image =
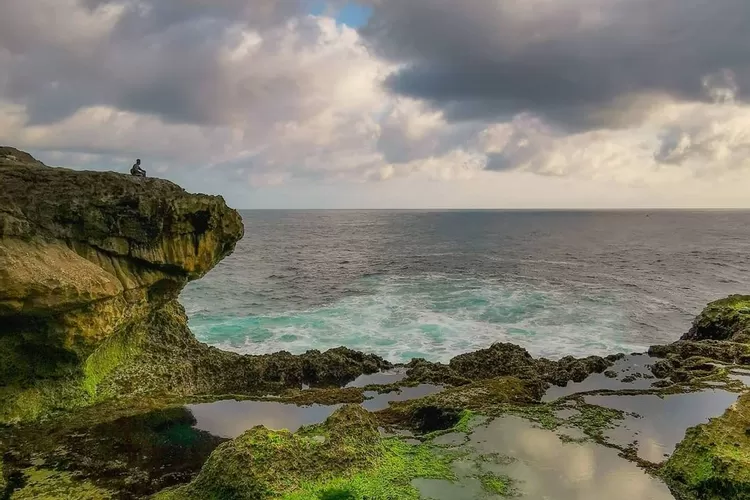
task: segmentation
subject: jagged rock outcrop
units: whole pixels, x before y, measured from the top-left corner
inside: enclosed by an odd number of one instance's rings
[[[470,382],[508,376],[534,381],[546,386],[550,384],[565,386],[569,381],[580,382],[593,373],[603,373],[616,361],[622,358],[622,354],[604,357],[594,356],[581,359],[568,356],[556,361],[543,358],[534,359],[526,349],[511,343],[496,343],[487,348],[456,356],[450,360],[448,364],[434,363],[421,359],[414,359],[407,366],[408,380],[441,384],[462,385]]]
[[[695,320],[690,330],[680,340],[724,340],[736,342],[750,343],[750,295],[733,295],[709,304]]]

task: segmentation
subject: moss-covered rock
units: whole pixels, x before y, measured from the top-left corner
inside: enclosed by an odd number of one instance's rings
[[[691,329],[683,336],[681,340],[730,340],[736,342],[750,342],[750,295],[733,295],[726,298],[710,303],[695,320]]]
[[[100,500],[107,500],[117,498],[113,492],[100,488],[88,481],[81,481],[73,477],[70,473],[35,467],[31,467],[23,472],[21,479],[22,486],[14,490],[10,498],[14,500],[57,500],[61,499]]]
[[[251,499],[273,498],[297,489],[307,482],[325,478],[330,478],[372,466],[382,458],[382,449],[376,421],[370,413],[358,406],[348,405],[338,410],[322,425],[306,429],[294,434],[287,431],[275,431],[260,427],[254,428],[235,439],[220,446],[209,458],[198,477],[189,485],[163,494],[160,498]]]
[[[450,463],[453,458],[450,454],[438,453],[428,445],[410,445],[397,438],[380,438],[377,421],[372,414],[358,406],[348,405],[334,412],[325,423],[301,429],[295,434],[284,431],[272,431],[262,427],[256,427],[234,440],[224,444],[215,450],[196,479],[188,485],[163,491],[155,498],[176,500],[192,498],[213,499],[252,499],[281,498],[289,500],[336,499],[369,500],[420,499],[418,491],[410,484],[413,479],[418,477],[453,479]]]
[[[737,499],[750,499],[750,394],[745,394],[720,417],[713,419],[708,423],[689,429],[684,439],[678,446],[664,468],[663,473],[679,498],[689,499],[712,500]]]

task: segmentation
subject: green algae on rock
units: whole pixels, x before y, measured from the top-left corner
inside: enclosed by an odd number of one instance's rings
[[[5,496],[6,489],[8,488],[8,484],[4,474],[3,458],[0,455],[0,498],[4,498]]]
[[[736,342],[750,343],[750,295],[733,295],[726,298],[710,303],[695,320],[691,329],[683,336],[681,340],[730,340]]]
[[[722,371],[727,372],[727,366],[743,366],[750,365],[750,344],[726,341],[707,340],[697,341],[680,341],[667,345],[652,346],[648,352],[652,357],[662,358],[651,366],[651,372],[660,379],[670,378],[673,383],[687,384],[695,380],[708,379],[722,376]]]
[[[70,473],[34,467],[30,467],[23,472],[22,480],[23,486],[13,492],[11,499],[16,500],[56,500],[60,499],[93,500],[107,500],[117,498],[114,493],[98,487],[87,481],[81,481],[73,477]]]
[[[708,423],[689,429],[684,440],[680,443],[664,468],[663,474],[680,498],[704,500],[750,499],[750,394],[745,394],[720,417],[713,419]]]

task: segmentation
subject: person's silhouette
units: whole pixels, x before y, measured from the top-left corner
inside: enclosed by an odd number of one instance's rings
[[[137,159],[135,164],[132,166],[130,171],[131,175],[139,177],[146,177],[146,172],[145,170],[141,168],[141,160]]]

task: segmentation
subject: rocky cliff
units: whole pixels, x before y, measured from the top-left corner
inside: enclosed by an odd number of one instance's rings
[[[374,371],[387,364],[380,359],[342,349],[323,354],[314,351],[300,358],[284,353],[273,356],[244,357],[214,349],[198,342],[187,329],[187,319],[176,298],[187,282],[201,277],[231,252],[243,234],[242,217],[219,197],[191,194],[167,180],[131,177],[111,172],[85,172],[45,166],[26,153],[5,146],[0,149],[0,353],[0,422],[34,419],[54,410],[90,404],[105,399],[144,393],[196,394],[206,392],[249,391],[264,384],[288,384],[351,377],[364,371]]]
[[[174,299],[188,281],[201,277],[232,251],[244,232],[239,213],[228,208],[221,197],[189,194],[178,186],[165,180],[136,178],[109,172],[83,172],[47,167],[22,152],[4,147],[0,152],[0,276],[0,319],[2,323],[0,381],[67,375],[78,366],[113,333],[143,319],[155,309]]]

